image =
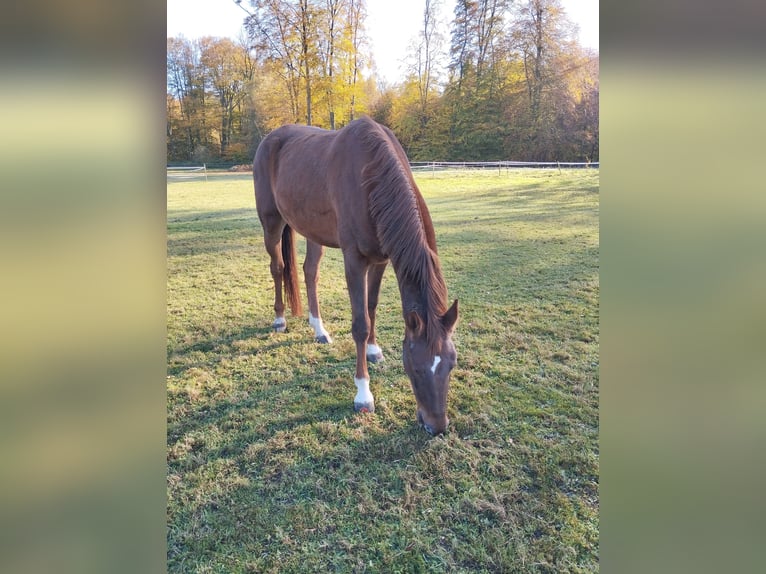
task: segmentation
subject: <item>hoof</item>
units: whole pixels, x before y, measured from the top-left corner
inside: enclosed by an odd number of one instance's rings
[[[315,337],[315,341],[320,344],[329,344],[333,341],[332,340],[329,336],[325,335],[320,335],[322,336]]]
[[[354,402],[354,408],[355,412],[362,413],[373,413],[375,409],[374,408],[374,402],[364,403],[358,403]]]
[[[275,332],[282,333],[286,331],[287,326],[286,321],[283,317],[278,317],[272,324],[272,328]]]
[[[367,362],[372,363],[383,363],[383,353],[377,345],[367,345]]]

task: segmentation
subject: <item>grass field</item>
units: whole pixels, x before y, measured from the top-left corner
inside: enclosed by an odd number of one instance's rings
[[[273,291],[249,174],[209,176],[209,180],[168,183],[167,399],[168,403],[168,571],[173,572],[591,572],[599,570],[598,424],[599,298],[598,260],[599,170],[521,170],[424,174],[416,176],[432,215],[450,297],[460,300],[460,319],[454,339],[458,354],[449,396],[450,429],[433,439],[415,424],[415,401],[401,363],[403,324],[395,276],[390,266],[384,278],[378,315],[378,339],[387,361],[370,367],[376,413],[354,414],[354,348],[340,251],[328,249],[321,268],[320,301],[325,325],[335,340],[331,346],[316,345],[306,317],[288,319],[288,333],[271,333]]]

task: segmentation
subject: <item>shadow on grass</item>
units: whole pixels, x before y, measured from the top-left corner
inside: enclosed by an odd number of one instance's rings
[[[173,212],[168,215],[167,257],[180,257],[229,251],[242,251],[252,249],[251,242],[258,239],[259,244],[262,236],[261,227],[254,209],[246,209],[203,211]]]
[[[180,561],[189,556],[200,562],[240,572],[249,559],[251,571],[298,572],[321,571],[354,571],[376,558],[374,546],[365,547],[370,528],[384,529],[382,536],[373,537],[374,544],[386,543],[396,528],[397,505],[407,496],[403,475],[427,440],[413,441],[411,428],[402,428],[392,432],[337,442],[318,453],[310,453],[300,448],[291,454],[274,447],[272,440],[261,449],[253,448],[263,436],[253,436],[250,442],[228,452],[218,466],[213,459],[207,464],[227,468],[237,483],[220,484],[220,490],[194,504],[186,505],[169,521],[179,527],[177,533],[171,526],[168,538],[168,565],[171,572],[184,570]],[[288,417],[283,421],[280,438],[309,425],[314,417],[331,415],[332,410],[319,409],[300,417]],[[375,483],[374,492],[367,487]]]
[[[168,354],[168,365],[167,374],[180,377],[188,369],[204,365],[209,366],[214,366],[225,360],[242,353],[233,351],[232,346],[239,342],[251,340],[271,341],[257,348],[257,353],[265,353],[298,344],[292,339],[284,339],[272,338],[273,329],[269,326],[266,327],[243,327],[239,332],[228,331],[214,337],[205,338],[186,344],[180,344],[173,347]],[[198,352],[206,354],[197,361],[185,360],[191,355]]]
[[[513,241],[494,241],[493,231],[472,228],[462,231],[450,230],[446,248],[441,251],[442,262],[449,285],[451,276],[474,277],[473,283],[463,280],[463,285],[470,284],[471,289],[463,293],[453,293],[464,302],[492,305],[502,304],[525,305],[536,305],[544,301],[564,299],[574,296],[572,283],[594,280],[598,273],[599,247],[584,240],[575,246],[570,239],[564,247],[563,241],[540,239],[521,239]]]
[[[352,407],[355,388],[352,382],[355,360],[352,345],[346,355],[337,356],[338,341],[329,346],[316,344],[307,332],[296,326],[296,333],[275,334],[270,326],[258,327],[247,326],[237,330],[230,330],[186,344],[178,344],[168,351],[168,375],[182,382],[188,373],[193,378],[195,369],[201,369],[214,379],[217,372],[226,372],[234,392],[233,398],[211,400],[204,398],[198,401],[189,398],[184,388],[169,392],[169,400],[184,409],[184,415],[177,420],[168,422],[168,445],[205,427],[225,425],[229,419],[238,419],[238,412],[256,414],[251,425],[244,425],[254,432],[243,438],[248,441],[259,440],[301,425],[321,422],[340,423],[355,415]],[[238,360],[244,360],[260,356],[267,369],[278,369],[272,379],[258,366],[244,373],[231,366]],[[378,378],[375,371],[397,369],[391,363],[400,358],[394,351],[382,366],[371,366],[373,376]],[[376,384],[382,384],[386,376],[381,372]],[[288,375],[291,366],[301,371]]]

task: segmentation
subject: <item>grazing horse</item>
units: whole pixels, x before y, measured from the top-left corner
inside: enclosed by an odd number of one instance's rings
[[[263,138],[255,154],[253,168],[257,212],[263,228],[265,247],[271,259],[270,268],[275,288],[275,331],[287,329],[282,290],[294,316],[301,314],[295,245],[295,231],[308,239],[304,269],[309,308],[309,322],[319,343],[332,341],[322,322],[317,295],[318,268],[325,247],[341,248],[352,313],[352,333],[356,346],[355,411],[374,411],[374,398],[369,387],[368,363],[384,360],[376,341],[375,320],[382,275],[390,260],[398,281],[405,327],[402,360],[416,399],[418,421],[431,434],[444,433],[448,424],[446,409],[450,373],[456,363],[456,352],[451,337],[458,318],[457,300],[447,308],[447,292],[438,257],[433,223],[413,177],[404,151],[391,130],[363,116],[336,132],[299,125],[284,125]]]

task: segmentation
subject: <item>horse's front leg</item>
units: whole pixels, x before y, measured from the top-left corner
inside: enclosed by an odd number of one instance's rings
[[[324,246],[307,240],[307,252],[303,267],[309,306],[309,324],[314,329],[316,341],[320,343],[331,343],[332,339],[330,335],[326,330],[323,325],[319,308],[317,289],[319,277],[319,265],[324,252]]]
[[[357,391],[354,401],[354,410],[358,412],[374,412],[374,398],[370,390],[370,383],[367,365],[367,343],[370,332],[370,322],[368,314],[367,297],[367,273],[368,265],[365,259],[354,249],[344,250],[344,258],[345,272],[352,313],[352,334],[356,347],[356,369],[354,379]]]

